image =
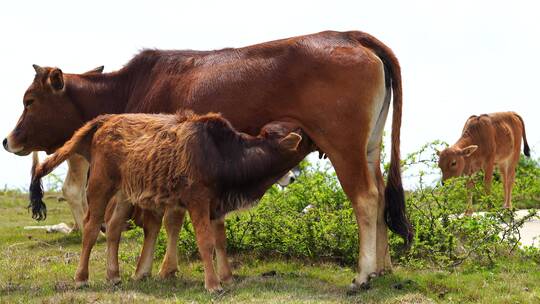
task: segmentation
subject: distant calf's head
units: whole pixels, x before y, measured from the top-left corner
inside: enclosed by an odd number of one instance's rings
[[[84,123],[76,105],[72,102],[66,89],[66,77],[59,68],[43,67],[33,65],[36,73],[33,81],[26,91],[23,97],[23,103],[24,109],[14,129],[3,141],[3,146],[8,151],[20,155],[26,155],[33,151],[44,150],[42,151],[52,152],[70,138],[74,131]],[[101,73],[102,67],[88,72],[86,73]]]
[[[450,147],[445,149],[441,151],[437,151],[437,155],[439,156],[439,160],[438,165],[442,172],[442,181],[446,180],[449,178],[461,176],[465,173],[464,170],[474,152],[477,150],[478,146],[474,145],[469,146],[464,148],[454,147]]]

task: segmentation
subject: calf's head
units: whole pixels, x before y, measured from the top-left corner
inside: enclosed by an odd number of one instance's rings
[[[66,77],[60,69],[48,67],[41,67],[34,64],[35,73],[35,78],[24,94],[23,101],[24,109],[15,127],[12,131],[3,141],[4,148],[9,152],[19,155],[26,155],[33,151],[45,151],[50,153],[59,147],[70,138],[74,131],[84,123],[77,107],[70,98],[66,88]],[[86,72],[89,73],[101,73],[102,67]]]
[[[453,146],[445,149],[441,151],[437,151],[437,155],[439,156],[438,166],[439,166],[442,172],[442,180],[444,181],[450,178],[455,177],[461,176],[464,174],[464,170],[474,152],[477,150],[478,146],[476,145],[470,145],[470,146],[463,148]]]

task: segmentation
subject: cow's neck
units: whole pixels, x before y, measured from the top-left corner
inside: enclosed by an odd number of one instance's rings
[[[120,72],[112,72],[114,73],[83,75],[70,75],[66,80],[66,91],[72,101],[79,110],[83,119],[87,121],[101,114],[105,114],[124,113],[129,93],[129,86],[126,82],[127,78],[125,74]]]

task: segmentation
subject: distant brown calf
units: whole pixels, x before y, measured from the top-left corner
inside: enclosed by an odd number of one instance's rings
[[[272,184],[314,149],[312,143],[295,124],[287,122],[277,122],[266,124],[257,137],[238,132],[219,114],[196,115],[188,113],[173,115],[127,114],[100,116],[86,124],[60,149],[36,168],[31,186],[32,199],[42,199],[40,179],[74,153],[82,155],[90,161],[90,173],[87,193],[89,206],[84,222],[82,253],[75,279],[78,285],[85,285],[88,279],[88,263],[91,250],[96,241],[108,202],[115,195],[119,202],[115,212],[128,201],[147,210],[152,210],[159,214],[176,209],[185,209],[189,212],[196,234],[197,242],[205,270],[205,287],[211,291],[221,289],[220,284],[213,268],[212,259],[214,247],[222,247],[221,255],[218,251],[218,269],[226,261],[224,247],[225,235],[214,237],[212,220],[222,223],[225,214],[236,209],[248,207],[257,201]],[[120,230],[110,227],[107,231],[108,263],[117,264],[118,243]],[[118,280],[118,272],[108,271],[109,279]]]
[[[511,208],[511,193],[515,177],[515,169],[519,160],[522,137],[524,144],[524,154],[530,157],[530,152],[526,137],[523,119],[515,112],[501,112],[499,113],[483,114],[479,116],[472,116],[467,120],[459,140],[453,145],[436,154],[440,155],[438,166],[442,169],[443,181],[452,177],[472,174],[480,170],[485,171],[484,181],[486,192],[490,193],[494,167],[498,165],[503,179],[504,193],[504,208]],[[471,205],[471,199],[469,199],[469,206],[468,213],[472,212]]]

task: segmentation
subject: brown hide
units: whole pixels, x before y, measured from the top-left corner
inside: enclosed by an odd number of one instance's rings
[[[259,135],[255,136],[237,132],[230,123],[217,114],[208,114],[201,116],[190,113],[176,115],[145,114],[103,115],[86,124],[67,143],[48,159],[38,166],[34,173],[33,182],[39,182],[40,178],[50,172],[63,161],[74,153],[85,155],[91,163],[92,168],[100,166],[100,172],[106,172],[108,177],[114,179],[113,188],[121,191],[126,199],[147,210],[162,209],[167,205],[174,205],[181,203],[180,207],[185,207],[184,197],[186,189],[197,183],[202,187],[211,188],[213,196],[212,217],[218,218],[230,211],[246,207],[259,199],[270,186],[294,165],[315,149],[310,139],[294,124],[287,122],[273,122],[263,126]],[[300,139],[291,146],[286,146],[291,134]],[[104,159],[97,165],[95,159]],[[110,205],[106,213],[112,213]]]
[[[363,32],[326,32],[279,40],[241,48],[212,51],[171,51],[145,50],[135,57],[121,70],[105,74],[63,74],[63,88],[59,90],[52,89],[50,78],[53,68],[42,68],[37,73],[36,80],[25,94],[25,100],[33,100],[32,106],[26,108],[14,130],[5,141],[6,149],[19,154],[26,154],[33,150],[55,151],[84,122],[104,113],[143,112],[152,113],[173,112],[180,108],[191,109],[197,113],[220,112],[239,130],[256,135],[261,126],[270,121],[290,121],[300,126],[329,157],[333,163],[343,188],[351,200],[357,200],[358,192],[369,186],[359,186],[357,180],[368,180],[365,161],[361,158],[351,159],[350,154],[365,154],[368,142],[378,143],[378,138],[370,138],[374,122],[381,118],[376,101],[382,103],[381,89],[394,90],[391,162],[385,198],[388,204],[386,219],[391,229],[410,240],[411,229],[404,215],[404,203],[399,164],[399,143],[401,119],[401,78],[399,64],[391,50],[375,38]],[[31,130],[41,130],[38,135]],[[39,108],[39,115],[32,113]]]
[[[129,201],[142,208],[163,215],[166,209],[188,209],[196,234],[199,250],[205,266],[205,286],[209,291],[221,288],[212,267],[212,254],[214,250],[214,234],[210,226],[210,218],[222,218],[227,212],[251,206],[293,165],[297,163],[313,150],[314,146],[300,128],[290,122],[273,122],[263,126],[257,137],[238,132],[218,114],[199,116],[190,113],[173,115],[126,114],[101,116],[84,125],[69,141],[54,154],[35,168],[32,185],[39,185],[42,177],[75,153],[87,156],[91,167],[88,188],[89,209],[86,216],[83,234],[83,247],[76,278],[78,284],[88,280],[88,263],[90,252],[97,238],[96,234],[113,197]],[[117,261],[118,238],[112,239],[108,236],[108,254],[110,259]],[[42,200],[43,192],[30,194],[36,199]],[[146,215],[153,215],[145,211],[143,227],[148,227]],[[112,225],[109,229],[119,229]],[[118,277],[116,271],[112,278]],[[40,187],[31,186],[35,190]]]

